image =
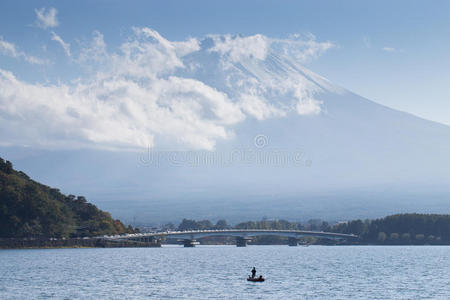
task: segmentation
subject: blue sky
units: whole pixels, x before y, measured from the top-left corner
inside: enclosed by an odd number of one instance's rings
[[[379,103],[450,125],[450,1],[379,1],[369,4],[364,1],[45,1],[0,1],[0,35],[3,41],[15,46],[15,55],[4,49],[0,57],[0,68],[11,72],[23,82],[48,84],[60,81],[65,82],[83,75],[87,70],[68,57],[61,44],[52,38],[55,34],[70,46],[73,58],[92,41],[94,31],[101,32],[108,49],[115,49],[128,39],[133,27],[148,27],[154,29],[165,38],[172,41],[185,40],[190,37],[202,37],[208,34],[241,34],[245,36],[260,34],[273,38],[284,38],[297,33],[305,35],[313,34],[319,42],[330,42],[335,46],[317,57],[304,62],[306,67],[339,85]],[[46,26],[38,22],[36,12],[44,8],[43,14],[55,7],[57,24]],[[29,63],[33,58],[42,59],[44,64]]]

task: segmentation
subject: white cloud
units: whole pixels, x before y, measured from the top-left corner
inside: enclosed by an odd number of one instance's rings
[[[133,28],[135,35],[128,41],[120,45],[121,53],[112,55],[108,63],[110,63],[109,67],[113,68],[112,72],[129,76],[151,78],[153,79],[160,76],[168,75],[180,68],[184,68],[183,57],[191,53],[199,50],[198,40],[194,39],[189,39],[183,42],[171,42],[162,37],[155,31],[149,28]]]
[[[2,133],[4,143],[50,147],[93,147],[107,149],[137,149],[154,146],[155,136],[194,149],[202,149],[213,150],[216,140],[229,138],[232,133],[225,127],[240,121],[245,117],[237,105],[231,102],[226,95],[196,80],[172,77],[168,79],[158,79],[150,84],[141,84],[131,80],[110,78],[103,80],[96,80],[86,84],[79,83],[74,86],[27,84],[14,77],[12,73],[0,70],[0,102],[2,109],[0,120],[0,127],[8,130]]]
[[[253,36],[243,37],[237,36],[233,37],[230,35],[219,36],[215,35],[211,36],[214,40],[215,44],[209,51],[214,51],[219,53],[223,55],[228,55],[232,62],[236,62],[247,58],[253,59],[264,60],[267,54],[269,43],[268,39],[262,35],[258,34]]]
[[[0,53],[11,57],[17,58],[21,58],[28,62],[32,64],[43,64],[47,63],[47,61],[27,54],[21,51],[17,50],[16,46],[12,43],[5,41],[0,35]]]
[[[293,58],[301,63],[305,63],[313,59],[315,59],[330,49],[331,49],[337,46],[330,41],[322,42],[318,42],[314,34],[309,33],[305,35],[297,34],[291,35],[289,39],[271,39],[272,48],[276,49],[285,55]]]
[[[177,147],[212,150],[218,140],[233,138],[233,126],[249,117],[261,120],[286,117],[291,111],[299,115],[316,115],[321,113],[321,102],[315,98],[317,94],[332,86],[329,82],[303,68],[299,63],[316,57],[334,45],[330,42],[320,43],[312,36],[303,37],[294,36],[284,40],[257,35],[248,37],[210,36],[203,40],[192,38],[182,41],[169,41],[151,28],[133,28],[133,34],[114,52],[108,52],[103,35],[96,30],[89,45],[81,49],[75,61],[88,69],[90,73],[69,83],[33,84],[19,80],[12,73],[0,69],[0,129],[3,143],[51,148],[86,147],[109,149],[139,149],[149,147]],[[14,45],[0,40],[0,49],[9,55],[19,55]],[[52,33],[52,39],[59,43],[68,55],[77,56],[56,33]]]
[[[287,39],[281,39],[269,38],[260,34],[245,37],[226,35],[213,35],[209,36],[214,40],[214,46],[208,51],[217,52],[228,57],[232,62],[236,62],[248,59],[265,60],[267,55],[271,50],[275,50],[280,53],[293,57],[298,61],[304,63],[319,56],[336,45],[331,42],[317,42],[316,37],[310,33],[305,35],[297,34],[293,34]]]
[[[36,24],[40,27],[45,29],[47,28],[51,28],[56,27],[60,24],[59,23],[56,16],[57,15],[57,11],[56,9],[52,7],[47,10],[44,6],[43,8],[39,9],[35,9],[35,11],[37,18]]]
[[[386,52],[396,52],[396,49],[392,47],[383,47],[382,50]]]
[[[59,43],[64,50],[64,51],[69,58],[71,56],[70,49],[70,44],[63,41],[63,39],[58,35],[54,32],[52,32],[52,40],[53,40]]]
[[[312,98],[305,98],[307,99],[302,99],[297,102],[296,109],[298,114],[301,115],[315,115],[320,114],[321,110],[321,102]]]
[[[78,62],[83,63],[90,63],[95,62],[99,63],[103,62],[109,58],[109,55],[106,48],[107,46],[104,40],[104,36],[98,31],[94,31],[93,34],[92,40],[89,46],[82,48],[81,52],[78,59]]]
[[[135,34],[139,37],[143,37],[153,39],[163,47],[169,50],[173,50],[178,57],[182,57],[193,52],[200,50],[200,46],[198,40],[194,38],[190,38],[186,41],[179,41],[171,42],[164,38],[156,31],[150,28],[138,28],[134,27],[133,30]]]
[[[0,52],[3,54],[8,55],[13,57],[17,57],[18,55],[18,53],[14,44],[10,43],[11,42],[4,41],[2,37],[0,37]]]
[[[34,56],[27,55],[23,53],[22,54],[23,59],[29,63],[33,64],[42,65],[47,64],[50,62],[46,59],[42,59]]]
[[[286,115],[286,112],[272,105],[266,100],[262,99],[255,95],[247,94],[243,94],[240,98],[240,104],[242,111],[249,115],[254,117],[258,120],[263,120],[275,117],[282,117]]]

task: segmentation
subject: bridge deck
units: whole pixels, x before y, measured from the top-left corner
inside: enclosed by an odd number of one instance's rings
[[[295,238],[309,236],[332,239],[357,239],[358,236],[350,234],[345,234],[328,232],[316,231],[286,230],[276,230],[254,229],[229,229],[227,230],[201,230],[179,231],[154,232],[150,233],[145,233],[110,236],[104,236],[105,239],[111,240],[115,240],[138,239],[147,237],[152,238],[160,238],[165,237],[165,238],[188,239],[193,240],[204,237],[211,236],[224,236],[249,237],[265,235],[274,235]]]

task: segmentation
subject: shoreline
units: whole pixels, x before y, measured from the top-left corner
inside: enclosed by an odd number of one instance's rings
[[[12,247],[0,247],[0,250],[22,250],[55,249],[82,249],[105,248],[163,248],[166,246],[179,246],[179,248],[183,248],[182,245],[170,244],[153,244],[149,245],[116,245],[94,246],[73,245],[69,246],[46,246]],[[355,246],[366,247],[364,246],[376,247],[380,246],[387,247],[411,246],[415,247],[432,246],[450,246],[450,245],[446,244],[424,244],[420,245],[414,244],[389,245],[375,244],[341,244],[337,245],[321,244],[312,244],[305,247],[314,246],[339,247],[346,246]],[[248,247],[259,246],[289,246],[285,244],[255,244],[251,245],[248,245]],[[236,247],[235,245],[227,244],[202,244],[198,247],[207,246],[231,246]],[[296,246],[301,248],[306,246]]]
[[[136,247],[143,247],[147,248],[154,247],[161,247],[161,242],[155,242],[119,241],[115,242],[109,241],[99,238],[77,239],[79,238],[59,239],[28,239],[6,238],[0,238],[0,249],[51,249],[74,248],[113,248]]]

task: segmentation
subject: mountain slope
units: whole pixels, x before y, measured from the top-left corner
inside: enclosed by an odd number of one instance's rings
[[[279,46],[276,41],[269,42],[261,37],[253,38],[259,42],[252,46],[247,38],[214,36],[203,39],[181,55],[176,50],[181,45],[164,40],[153,31],[145,31],[158,40],[133,42],[136,59],[125,68],[102,75],[100,83],[93,82],[90,90],[94,95],[99,88],[102,104],[121,104],[113,111],[124,111],[127,118],[120,119],[125,128],[130,117],[139,121],[130,131],[140,134],[142,124],[154,134],[150,149],[133,152],[75,149],[41,150],[31,147],[3,147],[1,152],[39,180],[63,189],[84,194],[116,216],[141,222],[177,221],[183,218],[227,219],[231,221],[263,217],[299,219],[313,217],[332,219],[376,217],[392,213],[412,211],[450,213],[450,127],[423,119],[383,106],[345,90],[302,66],[289,47],[297,47],[299,43]],[[162,64],[158,73],[152,73],[155,53],[173,63],[172,67]],[[113,130],[105,125],[100,127],[108,133],[108,138],[114,138]],[[160,124],[160,116],[171,116]],[[126,86],[134,77],[132,88]],[[163,114],[153,115],[154,110]],[[73,137],[64,133],[65,138]]]
[[[14,170],[11,163],[0,158],[0,237],[56,237],[93,236],[103,234],[111,234],[122,233],[132,230],[131,228],[126,229],[119,220],[113,220],[109,214],[86,202],[85,197],[65,196],[55,189],[41,184],[32,180],[23,172]]]

